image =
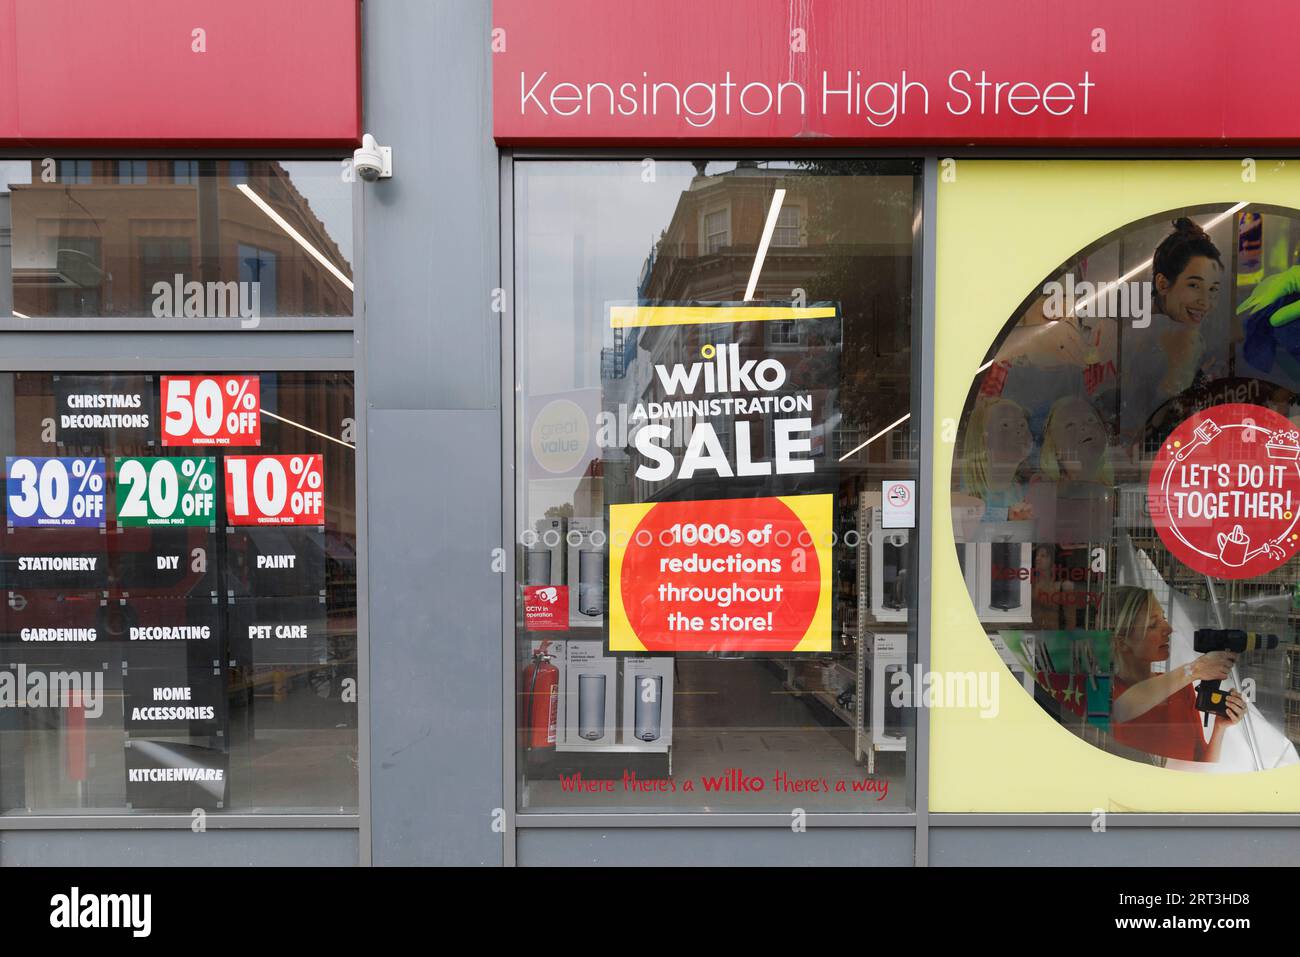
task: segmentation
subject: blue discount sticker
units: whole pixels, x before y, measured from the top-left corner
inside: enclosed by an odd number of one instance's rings
[[[13,526],[50,526],[101,527],[105,525],[106,508],[105,485],[106,467],[104,458],[56,457],[28,457],[6,456],[7,522]]]

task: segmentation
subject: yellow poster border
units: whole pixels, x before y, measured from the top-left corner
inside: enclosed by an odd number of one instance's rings
[[[792,652],[823,652],[831,650],[832,628],[832,556],[834,494],[782,496],[775,497],[791,510],[808,531],[819,566],[819,599],[810,624]],[[633,630],[623,602],[621,584],[622,567],[628,544],[641,521],[659,502],[612,505],[609,509],[610,542],[609,595],[609,652],[644,652],[648,650]]]
[[[784,321],[834,318],[839,314],[836,306],[796,307],[790,306],[724,305],[667,305],[653,306],[631,305],[610,305],[609,310],[610,328],[623,328],[747,322],[752,321]]]

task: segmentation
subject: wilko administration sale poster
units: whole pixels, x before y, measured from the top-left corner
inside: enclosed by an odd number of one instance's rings
[[[609,650],[613,652],[824,652],[832,648],[831,580],[836,468],[825,441],[835,414],[842,327],[836,305],[675,304],[610,306],[610,327],[635,336],[639,352],[629,373],[605,380],[602,403],[627,431],[619,459],[604,463],[607,487],[626,476],[609,505]]]

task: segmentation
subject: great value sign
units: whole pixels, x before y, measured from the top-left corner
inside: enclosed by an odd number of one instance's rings
[[[211,457],[139,457],[117,459],[116,516],[118,524],[125,527],[142,526],[209,526],[215,521],[215,459]]]
[[[7,520],[11,526],[57,526],[102,527],[105,523],[105,459],[99,458],[20,457],[6,457]]]
[[[161,387],[163,413],[162,446],[260,446],[260,381],[258,376],[228,376],[161,376]]]
[[[225,460],[225,477],[227,521],[229,525],[301,525],[318,526],[324,524],[323,486],[323,463],[320,455],[294,455],[227,456]]]

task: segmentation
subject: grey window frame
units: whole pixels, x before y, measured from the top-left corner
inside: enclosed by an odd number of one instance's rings
[[[648,152],[614,148],[597,150],[499,150],[500,280],[506,304],[501,318],[502,514],[502,542],[514,542],[516,517],[516,342],[517,328],[514,264],[514,166],[516,161],[643,160],[648,154],[657,160],[794,160],[808,158],[863,158],[863,151],[792,149],[667,149]],[[577,828],[582,829],[668,827],[722,828],[741,827],[790,828],[791,814],[779,812],[537,812],[519,810],[518,798],[514,667],[516,586],[515,549],[506,547],[501,599],[503,800],[505,813],[505,864],[514,865],[520,828]],[[917,488],[928,489],[933,476],[933,449],[919,437],[933,433],[934,230],[920,227],[933,222],[938,162],[915,151],[894,151],[870,157],[914,160],[923,166],[916,185],[915,204],[920,214],[914,221],[912,287],[913,306],[912,343],[914,354],[911,396],[910,445],[921,450]],[[927,720],[915,720],[915,745],[907,751],[907,773],[914,786],[911,798],[915,810],[898,812],[807,812],[807,827],[878,827],[911,829],[915,836],[915,861],[926,861],[929,745]],[[917,584],[917,611],[908,621],[909,654],[923,672],[929,669],[930,576],[917,573],[930,567],[930,497],[919,492],[917,548],[912,549],[912,575]]]
[[[0,334],[12,332],[134,333],[212,332],[249,331],[262,334],[291,332],[328,333],[357,333],[362,325],[358,320],[363,285],[362,256],[361,180],[355,177],[352,184],[353,204],[353,247],[354,251],[352,313],[344,316],[270,316],[261,318],[255,330],[241,330],[238,319],[198,318],[106,317],[102,316],[23,318],[12,316],[12,293],[7,281],[0,282],[0,317]],[[289,151],[248,150],[244,151],[216,150],[187,152],[175,151],[105,151],[93,151],[90,161],[112,161],[115,181],[120,160],[208,160],[333,160],[337,165],[344,157],[335,152],[324,155]],[[88,159],[86,152],[14,150],[5,150],[0,158],[11,160],[54,158],[56,162]],[[0,268],[8,269],[5,261],[0,261]]]
[[[515,409],[514,403],[513,163],[517,160],[642,160],[648,155],[664,159],[911,158],[923,161],[921,210],[915,226],[920,251],[912,348],[919,351],[919,374],[913,375],[913,454],[918,460],[918,600],[914,637],[917,667],[928,672],[931,660],[931,588],[934,457],[932,442],[915,438],[935,436],[934,384],[935,366],[937,199],[941,173],[962,159],[1009,160],[1224,160],[1224,156],[1294,158],[1296,149],[1282,147],[1223,149],[1134,148],[960,147],[941,152],[934,147],[904,148],[751,149],[743,151],[701,148],[651,150],[613,147],[598,149],[499,149],[500,256],[502,285],[507,291],[507,307],[503,315],[501,368],[503,541],[511,540],[516,505],[513,485]],[[914,812],[896,814],[808,813],[807,827],[893,827],[914,829],[914,866],[930,866],[930,829],[935,828],[958,834],[989,827],[991,841],[1005,841],[1018,828],[1038,842],[1053,834],[1092,834],[1095,814],[1084,812],[931,812],[929,808],[929,720],[916,721]],[[517,811],[512,667],[503,668],[503,791],[506,801],[505,864],[515,864],[519,830],[554,828],[591,833],[598,829],[759,827],[789,829],[790,815],[686,812],[657,814],[619,813],[549,814]],[[1243,828],[1300,828],[1300,812],[1113,812],[1106,816],[1108,829],[1168,829],[1171,834]],[[514,662],[514,552],[508,548],[502,595],[502,655],[507,664]]]
[[[357,178],[352,184],[353,284],[352,315],[341,317],[280,316],[263,318],[256,329],[240,329],[239,319],[154,319],[147,317],[72,317],[0,320],[0,372],[52,371],[71,372],[346,372],[352,374],[354,391],[357,587],[358,804],[355,813],[208,812],[204,827],[215,830],[334,829],[359,831],[360,862],[367,866],[371,859],[369,615],[366,408],[364,295],[365,245],[362,183]],[[190,830],[194,821],[192,813],[121,813],[0,814],[0,836],[6,831],[107,830]],[[92,160],[122,160],[305,160],[342,162],[341,151],[191,150],[93,150]],[[87,159],[87,151],[40,151],[13,149],[0,152],[2,160]],[[0,305],[6,316],[13,311],[7,276]],[[7,253],[0,268],[8,269]]]

